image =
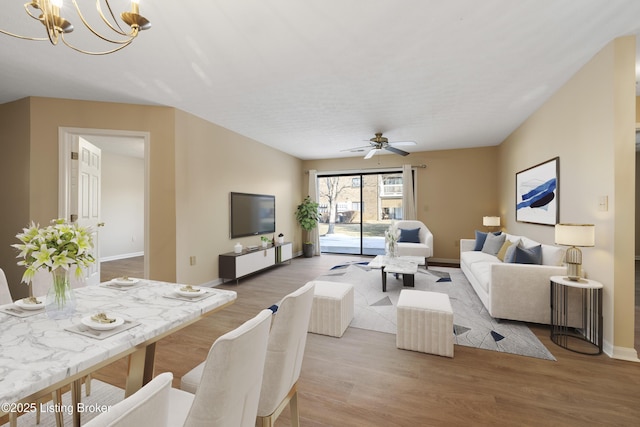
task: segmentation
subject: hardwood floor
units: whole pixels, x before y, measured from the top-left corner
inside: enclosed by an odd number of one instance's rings
[[[394,335],[349,327],[341,339],[309,333],[299,386],[299,404],[302,426],[360,426],[527,425],[534,426],[637,425],[640,415],[640,364],[614,360],[605,355],[585,356],[562,349],[550,341],[548,327],[532,325],[532,330],[557,359],[555,362],[458,346],[453,359],[396,349]],[[174,373],[174,386],[178,387],[180,377],[204,359],[212,342],[220,335],[238,326],[262,309],[276,303],[286,294],[345,260],[355,260],[352,256],[325,255],[309,259],[296,258],[292,262],[241,281],[239,285],[231,284],[220,286],[238,292],[238,302],[161,341],[157,345],[156,373],[170,371]],[[126,363],[121,361],[99,371],[94,377],[122,387],[125,381]],[[290,426],[289,413],[286,409],[276,423],[280,427]],[[116,276],[129,274],[116,268]]]

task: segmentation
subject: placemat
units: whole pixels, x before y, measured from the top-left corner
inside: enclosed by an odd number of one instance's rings
[[[35,310],[25,310],[18,307],[14,305],[7,305],[0,308],[0,312],[1,312],[17,317],[22,317],[20,318],[29,317],[35,315],[40,314],[45,312],[44,305],[41,309]]]
[[[65,330],[71,332],[86,336],[92,338],[102,340],[132,328],[136,326],[140,325],[140,322],[128,320],[125,320],[125,323],[111,330],[107,330],[103,331],[93,329],[81,323],[65,328]]]
[[[166,298],[174,299],[193,302],[200,301],[209,297],[210,297],[216,293],[216,291],[212,289],[206,289],[204,294],[196,297],[188,297],[180,295],[174,292],[171,292],[162,296]]]
[[[112,282],[106,282],[102,284],[99,285],[102,287],[123,291],[127,291],[141,287],[147,285],[147,283],[141,280],[135,284],[131,285],[123,285]]]

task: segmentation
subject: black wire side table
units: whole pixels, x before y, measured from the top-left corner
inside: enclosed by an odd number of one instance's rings
[[[585,279],[574,281],[562,276],[551,276],[550,281],[550,306],[551,310],[550,337],[554,343],[564,348],[578,353],[590,355],[598,355],[602,353],[603,343],[603,328],[602,299],[603,285],[597,281]]]

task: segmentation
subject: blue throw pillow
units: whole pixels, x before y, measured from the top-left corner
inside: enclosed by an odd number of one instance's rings
[[[476,238],[475,244],[474,251],[481,251],[483,247],[486,240],[486,237],[488,233],[475,230],[475,240]],[[501,234],[501,230],[497,232],[493,232],[493,234],[497,236]]]
[[[420,243],[419,233],[420,229],[421,228],[418,228],[414,229],[400,229],[400,236],[398,241],[401,242],[416,243]]]
[[[527,248],[522,248],[517,246],[515,250],[514,262],[521,264],[533,264],[542,265],[542,253],[541,244],[533,247]]]

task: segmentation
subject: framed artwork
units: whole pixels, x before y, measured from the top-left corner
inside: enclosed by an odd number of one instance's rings
[[[538,224],[549,225],[556,225],[559,221],[559,187],[558,183],[559,171],[559,156],[516,173],[516,221]]]

